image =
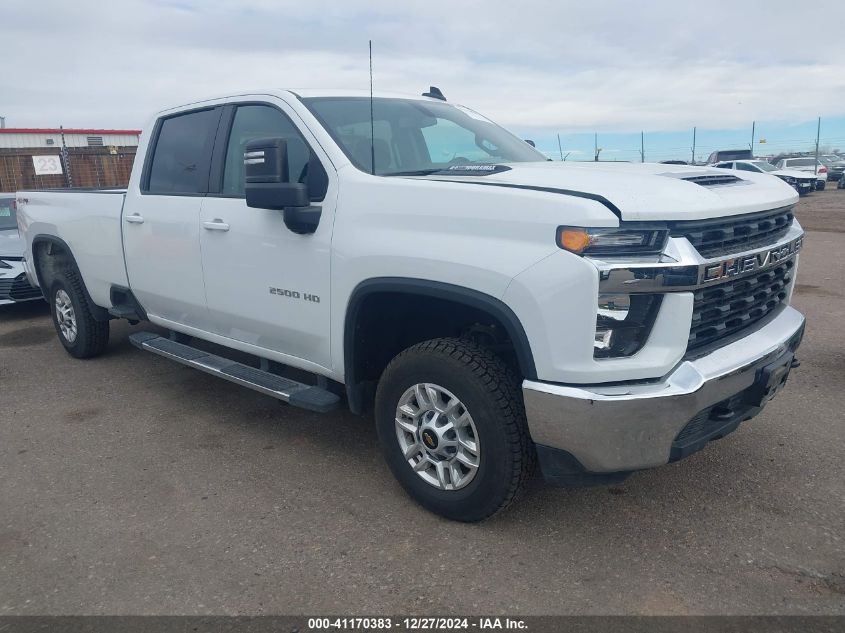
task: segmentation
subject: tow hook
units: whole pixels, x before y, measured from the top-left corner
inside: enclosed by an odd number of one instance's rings
[[[798,359],[794,357],[791,362],[790,367],[792,368],[796,368],[800,366],[802,364],[801,363]]]

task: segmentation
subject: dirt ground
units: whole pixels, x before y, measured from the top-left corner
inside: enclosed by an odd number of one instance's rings
[[[381,459],[372,421],[343,412],[324,416],[284,406],[269,398],[133,348],[126,337],[149,326],[114,323],[108,354],[91,361],[72,360],[58,343],[44,303],[0,307],[0,614],[270,614],[274,613],[415,614],[845,614],[845,257],[845,191],[830,189],[801,199],[796,214],[808,232],[793,303],[808,316],[807,334],[798,355],[802,362],[783,391],[758,418],[682,462],[635,474],[620,486],[583,489],[552,488],[535,478],[523,498],[508,511],[478,526],[453,523],[425,512],[404,494]]]

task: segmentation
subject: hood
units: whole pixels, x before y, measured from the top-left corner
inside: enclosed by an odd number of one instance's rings
[[[572,163],[548,161],[537,163],[511,163],[507,165],[510,169],[484,176],[426,176],[430,179],[443,179],[496,184],[563,189],[603,197],[621,211],[622,219],[630,221],[707,219],[768,210],[795,204],[799,196],[793,188],[780,179],[745,171],[740,175],[731,170],[650,163]],[[737,179],[727,184],[718,184],[726,179]]]
[[[24,253],[24,243],[19,233],[17,227],[13,229],[0,229],[0,260],[4,257],[22,257]]]

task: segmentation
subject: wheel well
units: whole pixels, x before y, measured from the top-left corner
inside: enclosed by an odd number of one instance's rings
[[[533,360],[524,330],[513,312],[498,300],[487,295],[432,282],[387,282],[370,285],[351,300],[347,314],[344,346],[345,358],[345,377],[350,409],[358,414],[371,405],[378,379],[390,361],[401,351],[417,343],[439,337],[460,337],[472,340],[490,349],[506,362],[520,377],[535,377]]]
[[[81,276],[75,260],[67,244],[56,238],[36,238],[33,242],[33,264],[35,273],[43,295],[47,299],[53,282],[62,274],[69,269]],[[89,294],[82,279],[82,287],[93,315],[97,320],[107,321],[110,317],[107,311],[94,303]]]

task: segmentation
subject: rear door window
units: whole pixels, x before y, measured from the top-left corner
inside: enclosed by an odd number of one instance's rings
[[[219,109],[207,109],[178,115],[163,119],[160,124],[145,190],[150,193],[187,195],[194,194],[205,194],[208,190],[209,164],[211,151],[220,115]]]

